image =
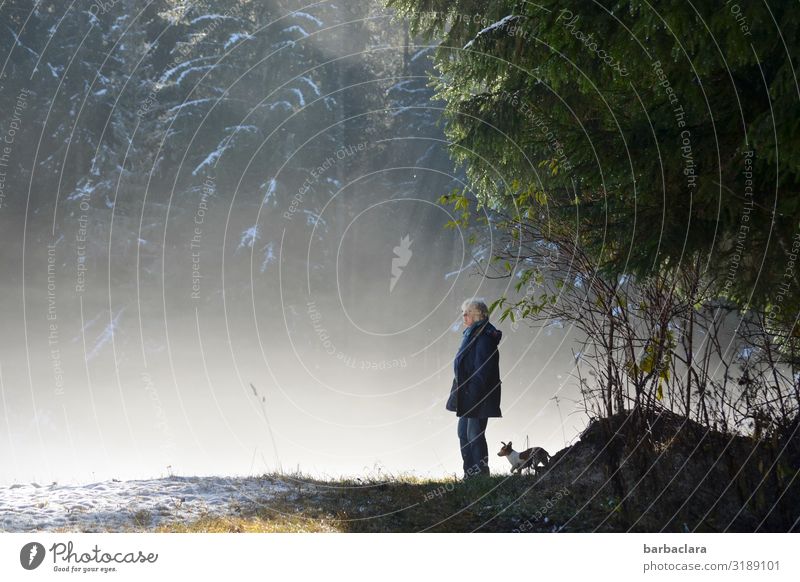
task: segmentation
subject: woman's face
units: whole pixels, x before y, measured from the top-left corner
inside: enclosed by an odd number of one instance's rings
[[[465,328],[471,326],[472,324],[480,319],[480,313],[474,308],[468,308],[463,310],[462,311],[462,320]]]

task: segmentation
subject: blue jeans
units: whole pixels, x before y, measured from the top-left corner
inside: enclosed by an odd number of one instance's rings
[[[463,461],[464,476],[468,477],[480,474],[489,474],[488,459],[488,447],[485,436],[488,418],[475,418],[459,417],[457,429],[460,444],[460,448]]]

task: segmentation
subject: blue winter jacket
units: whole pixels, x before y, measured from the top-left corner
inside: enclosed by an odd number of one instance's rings
[[[479,320],[464,330],[462,342],[454,361],[454,379],[446,406],[447,410],[456,412],[458,417],[484,418],[502,416],[500,408],[501,388],[498,345],[503,333],[486,320]]]

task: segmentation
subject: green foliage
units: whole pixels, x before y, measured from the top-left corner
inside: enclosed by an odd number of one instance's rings
[[[785,0],[764,5],[740,5],[743,17],[738,20],[727,5],[709,1],[687,4],[681,0],[663,1],[655,8],[647,2],[529,2],[460,0],[387,0],[387,4],[409,19],[412,32],[441,42],[434,56],[438,75],[431,82],[446,105],[446,127],[454,158],[464,165],[480,199],[554,235],[572,235],[592,254],[604,272],[646,274],[679,267],[687,258],[700,256],[718,282],[717,294],[742,305],[767,306],[776,301],[776,285],[786,282],[790,288],[781,296],[783,321],[791,321],[800,306],[797,271],[784,282],[794,236],[798,235],[800,159],[800,105],[792,58],[799,54],[794,3]]]

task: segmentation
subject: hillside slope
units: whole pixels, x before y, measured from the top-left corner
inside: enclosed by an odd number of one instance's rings
[[[556,453],[540,475],[495,475],[463,482],[455,479],[431,480],[408,475],[373,478],[326,481],[299,474],[274,473],[250,478],[178,477],[123,482],[115,480],[79,486],[16,485],[0,489],[0,528],[4,531],[307,532],[329,531],[350,532],[552,532],[631,531],[654,532],[780,532],[797,531],[800,514],[800,453],[796,423],[767,442],[705,430],[697,424],[667,412],[647,416],[627,414],[592,421],[575,444]]]

